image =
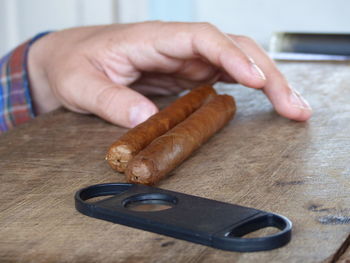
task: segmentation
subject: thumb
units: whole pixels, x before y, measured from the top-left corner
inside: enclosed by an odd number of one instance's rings
[[[145,97],[139,93],[127,87],[113,84],[113,86],[106,87],[99,91],[96,98],[96,103],[95,108],[91,112],[112,123],[126,127],[131,128],[139,124],[147,119],[158,111],[156,106],[149,100]]]
[[[154,114],[158,111],[157,107],[148,99],[139,93],[125,86],[114,83],[106,77],[94,74],[90,74],[84,77],[84,82],[78,85],[84,89],[79,92],[79,98],[76,99],[77,103],[76,104],[83,110],[95,114],[109,122],[129,128],[133,127],[144,121]]]

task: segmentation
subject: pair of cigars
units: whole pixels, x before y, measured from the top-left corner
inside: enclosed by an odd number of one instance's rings
[[[212,86],[206,85],[194,89],[185,95],[177,99],[170,105],[137,126],[131,129],[123,135],[115,142],[111,145],[106,156],[106,160],[113,169],[119,172],[125,173],[129,182],[152,185],[158,182],[187,158],[213,135],[227,124],[233,117],[236,109],[233,97],[228,95],[218,95]]]

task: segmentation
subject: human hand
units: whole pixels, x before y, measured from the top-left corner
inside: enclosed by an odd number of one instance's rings
[[[266,54],[254,41],[246,37],[233,35],[226,35],[210,24],[202,23],[146,22],[142,23],[74,28],[49,34],[33,44],[29,53],[28,67],[34,104],[38,114],[50,111],[62,105],[75,112],[95,114],[108,121],[126,127],[133,127],[157,112],[156,106],[148,99],[140,94],[173,94],[185,89],[194,87],[200,83],[217,81],[236,82],[249,87],[263,90],[279,114],[290,119],[301,121],[307,120],[311,115],[311,108],[301,96],[291,88],[286,80],[270,58]]]

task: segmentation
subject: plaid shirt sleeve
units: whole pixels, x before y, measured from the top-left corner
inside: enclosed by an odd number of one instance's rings
[[[27,64],[27,57],[30,45],[35,41],[50,32],[45,32],[39,34],[16,48],[4,57],[0,59],[0,134],[35,117],[35,112],[32,103],[30,93],[30,85],[28,77]]]

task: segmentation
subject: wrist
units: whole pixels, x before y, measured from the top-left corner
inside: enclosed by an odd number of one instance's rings
[[[50,57],[50,53],[52,49],[52,34],[51,34],[40,37],[42,38],[35,40],[35,42],[31,44],[28,54],[27,68],[29,81],[30,85],[30,90],[33,104],[36,114],[40,114],[48,112],[54,110],[60,106],[59,102],[52,91],[50,87],[46,69],[48,65],[48,60]]]

